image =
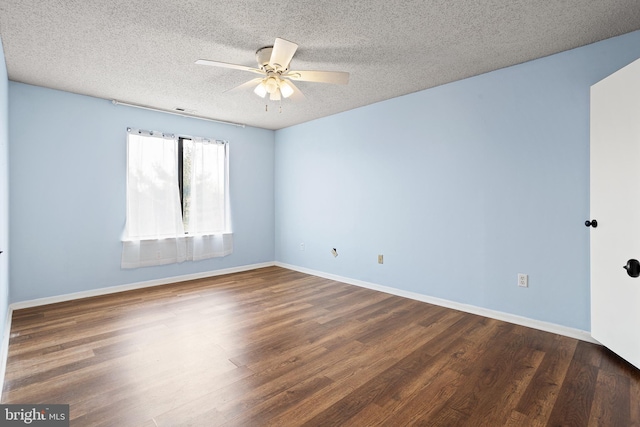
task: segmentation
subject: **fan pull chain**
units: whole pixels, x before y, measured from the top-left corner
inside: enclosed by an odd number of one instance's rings
[[[279,113],[282,113],[282,106],[280,102],[279,107]],[[265,112],[268,112],[268,104],[265,104]]]

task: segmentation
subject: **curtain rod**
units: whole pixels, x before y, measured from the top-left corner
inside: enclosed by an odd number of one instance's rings
[[[227,140],[222,140],[213,138],[201,137],[196,137],[189,135],[180,135],[176,136],[175,134],[162,132],[158,131],[138,129],[136,128],[127,127],[127,132],[132,132],[140,134],[149,134],[150,136],[154,136],[154,134],[159,134],[163,137],[189,139],[198,141],[201,140],[209,143],[213,142],[217,144],[226,144],[230,142]]]
[[[167,113],[190,118],[194,118],[233,126],[245,128],[245,124],[231,122],[219,120],[209,118],[176,111],[160,109],[141,105],[134,104],[118,101],[114,99],[111,101],[113,105],[120,105],[143,109],[153,111]]]

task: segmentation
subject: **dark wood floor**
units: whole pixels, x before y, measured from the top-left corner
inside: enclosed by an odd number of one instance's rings
[[[585,342],[274,267],[259,270],[16,311],[13,316],[7,371],[2,398],[3,403],[69,403],[73,426],[375,426],[427,425],[432,426],[640,426],[640,372],[604,348]]]

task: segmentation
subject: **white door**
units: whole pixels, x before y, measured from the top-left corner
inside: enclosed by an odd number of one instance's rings
[[[632,278],[624,267],[629,260],[640,260],[640,59],[591,87],[590,190],[590,209],[592,219],[597,219],[597,227],[590,230],[591,252],[591,333],[594,338],[640,369],[640,277]]]

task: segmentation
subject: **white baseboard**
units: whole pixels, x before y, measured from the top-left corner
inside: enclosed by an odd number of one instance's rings
[[[596,344],[601,344],[593,338],[589,332],[552,323],[538,320],[462,303],[429,296],[422,294],[349,278],[284,263],[279,262],[275,262],[276,266],[304,273],[374,290],[457,310],[536,329]]]
[[[204,272],[152,280],[91,290],[36,299],[12,303],[9,309],[16,310],[84,298],[104,295],[126,291],[168,284],[211,277],[241,272],[267,267],[274,266],[275,262],[269,262],[257,264],[247,265],[218,270]]]

